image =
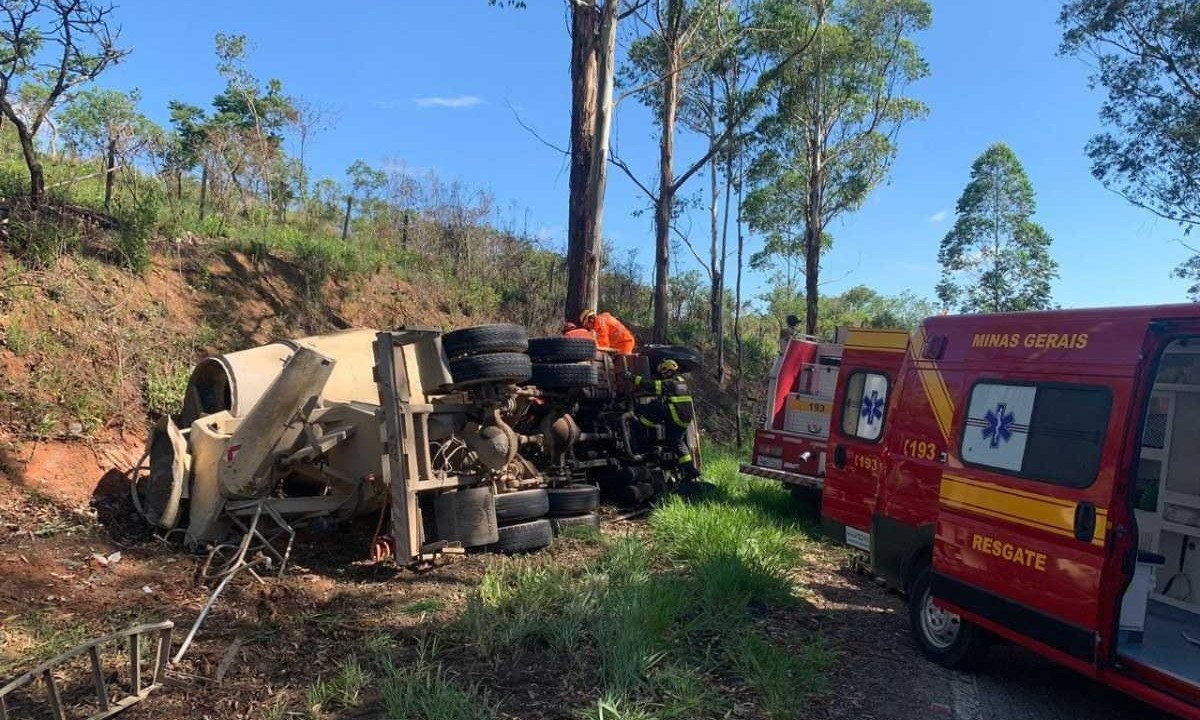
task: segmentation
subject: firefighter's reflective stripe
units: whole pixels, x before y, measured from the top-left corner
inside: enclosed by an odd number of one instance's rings
[[[693,401],[691,395],[681,395],[667,398],[670,416],[673,422],[680,428],[685,428],[690,425],[694,417]]]
[[[686,454],[679,456],[677,460],[680,464],[688,463],[692,462],[693,458],[691,453],[686,453]]]
[[[646,427],[651,428],[657,427],[657,423],[656,423],[651,419],[645,416],[640,416],[639,414],[638,419],[641,424]]]
[[[664,387],[662,380],[655,380],[652,385],[652,390],[651,391],[653,395],[662,395]],[[634,379],[635,388],[641,388],[641,387],[645,379],[640,376],[636,376]]]

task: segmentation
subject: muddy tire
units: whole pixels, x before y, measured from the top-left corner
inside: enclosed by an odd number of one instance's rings
[[[477,547],[490,545],[498,541],[497,524],[491,490],[487,486],[463,489],[438,495],[434,500],[435,518],[435,526],[440,540],[455,541],[461,542],[464,547]]]
[[[563,528],[580,527],[590,527],[598,531],[600,530],[601,522],[599,515],[592,513],[564,517],[550,518],[550,522],[555,536],[562,534]]]
[[[596,354],[597,348],[595,341],[588,338],[562,337],[550,337],[546,338],[531,338],[528,343],[528,353],[534,363],[572,363],[592,360]]]
[[[910,626],[914,639],[926,657],[944,667],[956,669],[968,669],[977,664],[986,654],[989,643],[986,632],[953,613],[941,609],[932,603],[931,583],[933,574],[931,567],[927,566],[920,570],[912,586],[908,601]]]
[[[546,489],[532,489],[499,494],[495,496],[495,509],[497,521],[502,524],[523,522],[537,518],[545,517],[549,510],[549,498]]]
[[[452,360],[463,357],[492,353],[524,353],[528,346],[528,337],[526,329],[522,326],[513,324],[488,324],[451,331],[441,335],[442,345],[447,357]]]
[[[547,489],[549,504],[549,515],[558,517],[578,515],[595,511],[599,503],[599,488],[592,485],[577,484],[559,488]]]
[[[529,358],[523,354],[508,352],[463,357],[449,362],[449,368],[456,388],[489,383],[522,383],[530,379],[532,368]]]
[[[598,384],[598,374],[595,367],[588,363],[556,364],[541,364],[532,366],[530,384],[542,389],[569,389],[593,387]]]
[[[541,519],[533,521],[499,527],[499,539],[497,546],[500,551],[507,553],[527,552],[540,549],[550,545],[553,539],[553,529],[549,520]]]

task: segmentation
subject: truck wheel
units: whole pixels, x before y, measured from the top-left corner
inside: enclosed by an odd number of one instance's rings
[[[589,513],[565,517],[550,518],[550,522],[555,535],[561,535],[564,528],[577,527],[591,527],[598,531],[601,525],[600,517],[594,513]]]
[[[933,603],[931,590],[932,570],[927,566],[919,572],[914,582],[909,599],[909,615],[911,631],[919,647],[928,658],[947,668],[967,669],[978,662],[986,653],[988,643],[985,631],[954,614],[938,607]]]
[[[489,545],[498,542],[497,523],[492,492],[489,487],[483,486],[442,493],[434,498],[435,524],[438,539],[461,542],[464,547],[476,547]]]
[[[498,547],[502,552],[511,553],[526,552],[543,548],[549,546],[553,539],[553,531],[550,521],[543,519],[499,527],[499,538]]]
[[[507,352],[463,357],[449,362],[449,368],[456,387],[464,387],[487,383],[523,383],[531,377],[531,362],[525,354]]]
[[[637,349],[637,353],[648,357],[652,369],[666,359],[675,360],[679,366],[680,372],[685,373],[693,372],[701,368],[702,362],[702,355],[696,350],[691,348],[671,345],[652,344],[641,346]]]
[[[447,332],[441,336],[443,349],[449,359],[488,353],[524,353],[528,345],[528,337],[526,329],[521,325],[500,323],[476,326]]]
[[[598,385],[598,375],[594,366],[585,363],[577,364],[573,363],[567,364],[556,363],[532,365],[531,384],[541,389],[566,389],[592,387]]]
[[[599,490],[597,486],[581,484],[575,484],[564,487],[548,489],[549,507],[549,514],[553,516],[566,516],[592,512],[597,509],[599,500]]]
[[[549,499],[546,489],[531,489],[499,494],[495,496],[495,508],[497,521],[501,523],[510,523],[521,522],[545,516],[549,510]]]
[[[596,354],[597,348],[595,341],[588,338],[562,337],[531,338],[528,343],[528,353],[534,363],[572,363],[592,360]]]

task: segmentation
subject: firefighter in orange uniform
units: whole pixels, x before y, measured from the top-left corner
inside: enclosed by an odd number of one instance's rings
[[[580,327],[588,330],[594,333],[597,346],[600,350],[615,352],[624,355],[633,354],[636,348],[636,339],[630,330],[610,313],[606,312],[598,314],[594,311],[589,309],[582,312],[580,318]]]

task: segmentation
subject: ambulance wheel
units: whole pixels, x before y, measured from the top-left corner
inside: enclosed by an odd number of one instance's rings
[[[916,642],[924,654],[931,660],[947,668],[968,669],[977,663],[986,653],[988,643],[985,631],[956,615],[934,605],[931,589],[932,571],[927,565],[915,579],[909,597],[909,615],[911,630]]]

